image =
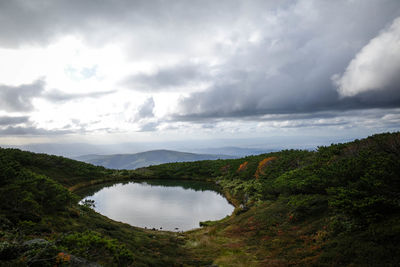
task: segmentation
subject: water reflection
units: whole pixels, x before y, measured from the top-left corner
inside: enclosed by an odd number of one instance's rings
[[[95,210],[104,215],[112,219],[130,224],[135,226],[168,230],[180,230],[184,231],[199,227],[199,221],[214,220],[220,219],[232,213],[233,208],[222,195],[216,192],[213,184],[194,181],[154,181],[140,182],[136,182],[116,184],[105,188],[84,199],[94,199],[96,205]]]

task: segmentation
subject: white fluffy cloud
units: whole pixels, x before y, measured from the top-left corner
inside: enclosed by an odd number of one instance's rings
[[[365,46],[361,50],[350,63],[342,76],[334,75],[333,80],[338,87],[338,91],[342,97],[354,96],[361,93],[373,90],[377,90],[394,89],[392,88],[399,90],[400,83],[400,16],[393,21],[389,28],[381,32],[378,36],[374,38]]]

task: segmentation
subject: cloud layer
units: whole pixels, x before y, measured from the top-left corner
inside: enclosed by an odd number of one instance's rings
[[[387,21],[382,16],[371,21],[367,14],[351,6],[349,2],[333,3],[310,1],[299,1],[283,10],[278,9],[277,14],[259,26],[259,35],[255,43],[250,40],[238,44],[240,53],[233,54],[228,61],[219,66],[220,71],[213,84],[205,91],[193,93],[180,101],[178,111],[174,116],[176,120],[197,120],[203,118],[238,117],[257,116],[265,114],[287,114],[306,113],[327,110],[335,110],[340,111],[358,109],[399,107],[400,103],[398,72],[398,56],[400,49],[397,28],[397,19],[387,31],[379,34],[380,30],[385,27]],[[332,75],[345,67],[352,58],[370,39],[374,39],[361,52],[364,59],[369,57],[372,49],[376,50],[374,56],[380,62],[374,62],[377,68],[369,70],[371,78],[361,77],[365,73],[361,73],[356,77],[348,71],[341,79],[347,89],[342,86],[338,90],[331,80]],[[352,80],[373,86],[371,81],[377,78],[385,82],[385,87],[391,89],[384,92],[368,92],[346,84],[349,76],[353,76]],[[378,6],[378,2],[369,1],[362,7],[354,0],[355,5],[363,10],[376,8],[387,15],[393,12]],[[346,99],[340,98],[346,90],[358,91]],[[376,70],[385,61],[385,68]],[[370,48],[372,44],[379,49]],[[350,65],[358,65],[353,61]],[[337,77],[335,83],[340,83]],[[353,27],[345,26],[349,24]]]
[[[28,122],[29,118],[28,116],[18,116],[14,117],[6,116],[0,116],[0,126],[5,125],[12,125],[24,123]]]
[[[0,128],[3,135],[31,133],[40,135],[74,133],[81,135],[97,132],[113,137],[113,132],[123,133],[132,138],[137,133],[150,139],[154,137],[151,132],[164,131],[173,135],[230,135],[236,132],[251,133],[255,128],[266,133],[271,129],[346,129],[356,127],[359,132],[379,124],[377,131],[394,129],[399,121],[400,91],[400,2],[396,0],[343,0],[331,1],[309,0],[249,0],[203,0],[185,1],[137,0],[97,1],[67,0],[0,1],[0,57],[0,72],[5,73],[0,79]]]
[[[179,64],[158,68],[154,73],[146,74],[136,74],[124,79],[123,84],[129,88],[129,89],[141,91],[154,92],[176,90],[182,87],[187,90],[188,87],[201,83],[212,78],[212,74],[210,72],[212,68],[200,65],[201,64],[185,63],[180,62]]]

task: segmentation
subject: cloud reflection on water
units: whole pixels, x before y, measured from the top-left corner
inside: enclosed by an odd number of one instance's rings
[[[111,187],[104,188],[87,198],[95,200],[96,206],[95,210],[100,213],[112,219],[130,224],[135,226],[160,229],[161,226],[163,230],[173,230],[177,228],[184,231],[199,227],[199,222],[201,221],[221,219],[227,215],[231,214],[234,208],[228,202],[225,198],[216,192],[210,190],[198,191],[177,186],[172,186],[150,185],[146,183],[130,183],[126,184],[117,184]]]

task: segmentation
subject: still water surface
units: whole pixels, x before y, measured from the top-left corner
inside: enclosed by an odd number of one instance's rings
[[[145,182],[135,182],[115,184],[111,186],[101,188],[99,191],[92,193],[82,200],[90,199],[95,201],[95,210],[100,213],[114,220],[123,222],[135,226],[174,231],[185,231],[199,227],[199,221],[216,220],[221,219],[233,212],[234,207],[220,194],[214,190],[215,186],[209,183],[194,181],[147,181]]]

